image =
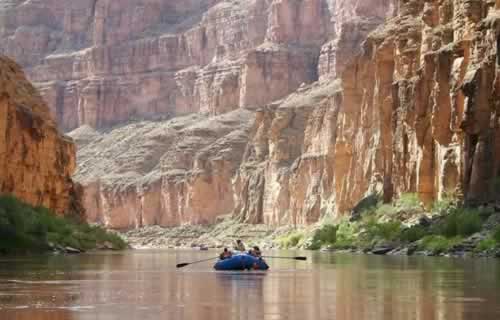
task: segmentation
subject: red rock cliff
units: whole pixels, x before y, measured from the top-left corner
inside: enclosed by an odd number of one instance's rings
[[[350,210],[363,197],[373,192],[383,192],[387,200],[406,192],[416,192],[427,204],[451,193],[465,196],[465,201],[478,204],[498,197],[500,136],[498,113],[500,93],[499,71],[500,1],[413,1],[398,2],[397,15],[368,36],[361,54],[343,70],[338,89],[319,83],[316,88],[294,94],[282,103],[268,107],[259,112],[241,169],[237,173],[236,185],[239,195],[235,213],[248,221],[278,224],[291,223],[312,223],[326,213],[337,215]]]
[[[12,61],[0,55],[0,193],[14,194],[21,199],[33,205],[42,205],[52,209],[61,214],[66,212],[72,204],[74,191],[71,176],[75,169],[75,149],[72,141],[59,133],[47,107],[36,90],[26,79],[19,67]]]
[[[222,1],[199,10],[203,18],[175,37],[175,44],[181,36],[186,45],[180,55],[161,60],[155,58],[157,71],[167,83],[166,71],[181,67],[172,64],[183,62],[183,70],[175,71],[176,87],[158,89],[160,94],[177,95],[174,100],[161,96],[159,101],[170,103],[175,115],[192,112],[215,115],[230,112],[227,116],[220,116],[203,121],[196,130],[191,129],[194,124],[189,116],[166,121],[128,125],[105,133],[93,130],[94,123],[70,133],[81,147],[79,153],[80,165],[76,178],[86,186],[85,202],[89,219],[117,228],[126,228],[154,224],[166,225],[213,222],[217,216],[232,213],[241,201],[259,201],[258,192],[252,191],[250,199],[244,200],[237,172],[244,157],[244,151],[255,114],[241,108],[254,109],[290,94],[303,83],[311,82],[319,77],[327,81],[343,70],[354,58],[367,34],[394,12],[390,1],[344,1],[307,0],[303,1]],[[204,46],[192,47],[199,42],[191,36],[201,28],[205,31]],[[115,111],[132,107],[130,103],[114,104]],[[119,77],[137,77],[137,71],[129,70]],[[154,92],[144,91],[140,97],[157,97]],[[296,149],[301,149],[302,140],[293,140]],[[138,98],[134,91],[124,91],[128,95]],[[116,114],[111,110],[105,116],[114,118]],[[198,115],[197,122],[207,115]],[[127,46],[136,42],[127,40]],[[147,85],[139,80],[138,85]],[[179,94],[186,95],[178,100]]]
[[[255,117],[254,112],[240,110],[195,124],[205,116],[175,118],[171,121],[149,122],[124,126],[103,134],[88,127],[82,128],[71,133],[81,147],[79,153],[80,164],[76,179],[86,185],[85,204],[89,220],[101,222],[111,227],[126,228],[155,224],[167,226],[185,223],[211,223],[220,215],[235,212],[244,216],[261,215],[265,207],[259,205],[265,192],[270,195],[269,191],[253,185],[269,181],[277,174],[272,171],[260,171],[261,164],[253,165],[244,152]],[[263,18],[262,35],[256,43],[263,43],[254,49],[238,46],[220,50],[221,59],[216,51],[214,63],[209,65],[204,74],[225,88],[207,87],[203,90],[207,96],[221,93],[221,97],[230,97],[238,105],[253,109],[285,95],[301,83],[294,75],[316,74],[327,82],[353,61],[369,31],[384,21],[384,17],[393,11],[390,1],[352,1],[336,2],[308,0],[293,1],[248,2]],[[295,148],[295,152],[288,157],[291,162],[300,155],[304,140],[286,138],[279,146]],[[305,129],[305,123],[291,116],[297,123],[290,128],[275,126],[286,135],[298,134]],[[242,8],[242,2],[223,3],[209,9],[217,11],[227,7],[227,15]],[[297,105],[287,104],[290,110],[309,100],[307,87],[303,86],[296,95]],[[236,71],[230,79],[220,78],[220,74],[227,74],[227,68],[222,66],[229,61],[224,53],[233,50],[231,68]],[[334,93],[339,88],[327,84],[325,89],[317,90],[319,95],[328,95],[331,89]],[[226,22],[220,26],[226,35],[221,41],[225,41],[233,25]],[[287,201],[292,201],[293,194],[285,193],[276,207]],[[242,202],[260,212],[254,213],[242,207]],[[231,108],[211,108],[218,113],[231,110]],[[314,108],[318,100],[313,98],[307,107]],[[263,138],[269,134],[264,128],[259,131]],[[252,172],[245,181],[245,168]],[[210,103],[207,99],[202,105],[210,109]],[[193,79],[199,75],[190,68]],[[305,64],[304,57],[314,58]],[[216,98],[219,104],[227,100]],[[258,129],[259,116],[254,127]],[[321,138],[323,145],[329,142]]]
[[[13,57],[25,67],[30,78],[40,89],[62,128],[69,130],[85,125],[100,128],[132,119],[168,117],[196,112],[216,115],[242,107],[258,107],[286,95],[304,83],[309,83],[317,79],[316,63],[322,45],[331,35],[331,12],[326,0],[286,1],[251,0],[245,1],[201,0],[83,0],[77,1],[63,0],[31,1],[10,0],[0,3],[0,37],[5,40],[0,44],[0,52]]]
[[[30,67],[30,75],[46,88],[59,119],[67,129],[88,124],[72,133],[80,146],[77,179],[86,185],[85,201],[90,219],[114,227],[127,228],[153,224],[212,223],[217,216],[231,213],[246,221],[279,224],[312,224],[325,215],[340,215],[350,210],[360,199],[373,192],[383,192],[387,199],[415,191],[427,203],[453,192],[474,203],[492,200],[500,173],[497,153],[500,147],[498,132],[500,1],[458,0],[406,0],[200,1],[127,1],[121,2],[99,1],[91,2],[15,2],[7,9],[10,17],[2,31],[8,33],[7,49],[20,56],[42,52]],[[36,28],[23,26],[40,26],[40,7],[49,16],[57,7],[65,21],[48,26],[46,32],[57,39],[29,50],[14,51],[29,39],[47,39],[31,36]],[[103,132],[92,129],[132,117],[163,114],[179,115],[197,113],[167,121],[138,122]]]

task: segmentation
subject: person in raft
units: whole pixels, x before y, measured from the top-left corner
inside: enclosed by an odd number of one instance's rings
[[[239,238],[236,242],[236,244],[234,248],[236,251],[245,252],[246,250],[245,246],[241,240]]]
[[[219,257],[221,261],[222,260],[227,259],[232,257],[232,252],[227,249],[229,248],[224,248],[224,250],[220,255]]]
[[[249,249],[249,254],[255,257],[260,258],[262,257],[262,253],[259,247],[258,246],[254,246],[250,251]]]

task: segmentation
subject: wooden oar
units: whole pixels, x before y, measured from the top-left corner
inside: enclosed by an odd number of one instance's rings
[[[285,259],[289,259],[305,261],[307,260],[307,257],[303,256],[291,257],[287,257],[271,256],[263,256],[263,258],[268,258]]]
[[[206,259],[192,262],[188,263],[181,263],[176,265],[176,268],[182,268],[189,265],[198,263],[203,262],[209,261],[211,260],[218,259],[218,257],[214,257],[212,258]]]

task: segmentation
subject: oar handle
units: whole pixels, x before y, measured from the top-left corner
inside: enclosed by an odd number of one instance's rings
[[[305,261],[307,260],[307,257],[303,256],[291,257],[287,257],[271,256],[264,256],[262,257],[267,258],[284,259],[289,259]]]

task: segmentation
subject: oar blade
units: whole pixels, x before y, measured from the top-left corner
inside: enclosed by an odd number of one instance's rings
[[[294,258],[296,260],[306,261],[307,259],[308,258],[303,256],[299,256]]]
[[[177,268],[181,268],[189,265],[212,260],[219,258],[217,257],[213,257],[211,258],[210,258],[202,260],[192,262],[188,263],[181,263],[176,265]]]

